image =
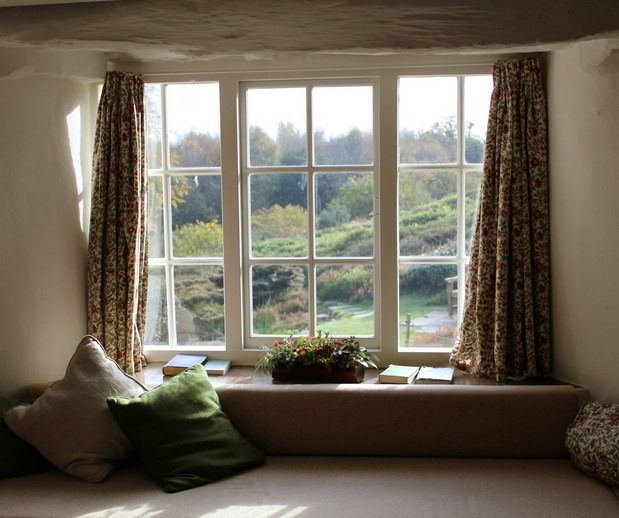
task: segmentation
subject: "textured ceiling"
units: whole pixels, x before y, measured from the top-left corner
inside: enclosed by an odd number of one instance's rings
[[[412,51],[452,53],[550,48],[572,41],[619,34],[619,0],[438,0],[430,1],[312,0],[120,0],[115,2],[42,5],[23,7],[0,7],[0,47],[23,47],[94,50],[106,52],[111,59],[126,61],[154,61],[208,59],[225,56],[254,56],[285,53],[368,53]]]

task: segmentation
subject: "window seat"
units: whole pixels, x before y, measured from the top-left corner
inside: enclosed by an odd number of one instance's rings
[[[619,499],[610,487],[578,471],[569,458],[564,442],[566,429],[573,420],[587,392],[566,384],[526,385],[474,381],[458,374],[453,385],[381,385],[371,372],[362,384],[297,384],[273,383],[270,378],[249,368],[234,368],[225,376],[211,377],[225,412],[237,428],[269,456],[265,465],[207,485],[170,495],[162,492],[139,464],[126,465],[101,484],[88,484],[55,471],[0,481],[0,517],[147,517],[222,517],[307,518],[337,516],[373,517],[385,514],[395,517],[528,517],[563,518],[588,516],[619,517]],[[146,383],[158,376],[153,365],[144,374]]]

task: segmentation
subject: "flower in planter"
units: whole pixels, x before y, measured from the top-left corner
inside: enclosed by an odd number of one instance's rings
[[[274,342],[272,346],[262,346],[263,353],[256,364],[256,369],[263,371],[270,375],[276,369],[290,369],[295,367],[324,366],[327,370],[352,368],[359,366],[376,368],[377,357],[360,344],[356,338],[331,338],[327,332],[323,335],[320,330],[316,336],[289,337],[283,340]]]

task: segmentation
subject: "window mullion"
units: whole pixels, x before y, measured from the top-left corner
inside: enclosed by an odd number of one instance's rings
[[[241,280],[247,278],[247,271],[241,271],[242,260],[241,256],[242,238],[240,232],[243,215],[239,185],[245,185],[245,180],[241,181],[241,174],[238,149],[245,153],[244,139],[240,137],[242,125],[238,115],[238,105],[240,94],[237,81],[233,78],[225,78],[220,81],[220,90],[221,162],[222,214],[224,258],[224,315],[226,334],[226,349],[234,354],[240,353],[243,342],[243,298],[248,298],[249,292],[245,292]]]
[[[308,155],[307,160],[308,164],[307,173],[307,208],[308,220],[308,260],[307,264],[308,272],[308,307],[309,329],[312,335],[316,334],[316,303],[317,305],[315,261],[316,256],[315,243],[315,236],[314,232],[315,226],[314,220],[315,216],[315,193],[314,160],[313,118],[312,115],[312,98],[313,90],[312,86],[308,86],[306,90],[306,128],[307,150]]]
[[[162,178],[163,196],[164,242],[165,274],[167,295],[168,335],[169,345],[173,347],[177,345],[177,338],[176,329],[174,281],[174,274],[171,260],[172,256],[172,244],[171,203],[171,196],[169,152],[169,148],[167,124],[167,99],[166,86],[162,84],[161,100],[162,148],[162,166],[163,174]]]

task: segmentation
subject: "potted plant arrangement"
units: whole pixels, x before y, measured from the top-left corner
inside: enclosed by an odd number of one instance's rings
[[[274,342],[273,346],[264,346],[260,348],[264,351],[255,368],[271,375],[274,380],[285,381],[359,382],[363,380],[366,367],[376,368],[377,357],[359,344],[357,338],[331,338],[328,333],[323,334],[319,331],[316,336],[289,337],[283,340]]]

